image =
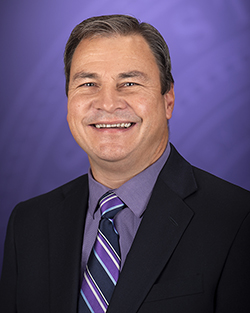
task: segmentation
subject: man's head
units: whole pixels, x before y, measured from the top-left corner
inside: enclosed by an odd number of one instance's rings
[[[68,96],[68,90],[72,58],[76,48],[80,42],[84,39],[96,37],[106,37],[118,35],[124,36],[133,35],[141,35],[147,42],[155,58],[160,71],[161,89],[162,94],[169,91],[172,83],[174,82],[171,72],[171,61],[168,47],[164,39],[158,31],[151,25],[147,23],[140,23],[136,18],[125,15],[108,15],[104,16],[93,17],[85,20],[76,26],[73,30],[69,38],[65,48],[64,59],[66,83],[66,93]]]
[[[110,33],[110,23],[100,22],[98,33],[96,30],[97,26],[93,26],[95,18],[92,20],[90,29],[85,37],[71,36],[66,48],[66,65],[68,104],[68,113],[67,118],[71,132],[77,143],[88,155],[93,175],[96,180],[110,187],[115,188],[120,185],[152,164],[161,156],[167,144],[168,138],[168,130],[167,121],[171,118],[174,104],[174,93],[172,76],[170,70],[170,59],[164,80],[161,74],[161,68],[150,45],[143,35],[137,32],[125,32],[121,26],[126,21],[137,23],[132,17],[115,16],[117,27]],[[112,20],[113,16],[97,18],[106,21]],[[111,184],[113,176],[113,181],[117,179],[116,183]],[[166,77],[171,77],[165,84]],[[75,37],[79,38],[74,42]],[[106,27],[109,31],[107,35]],[[158,42],[155,46],[160,46]]]

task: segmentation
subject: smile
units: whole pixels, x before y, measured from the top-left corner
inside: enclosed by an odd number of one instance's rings
[[[94,126],[99,129],[102,128],[128,128],[133,124],[129,122],[126,123],[122,123],[110,124],[95,124]]]

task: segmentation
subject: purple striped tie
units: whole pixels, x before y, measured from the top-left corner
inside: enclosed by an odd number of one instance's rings
[[[79,313],[90,312],[97,313],[102,312],[100,313],[106,312],[114,289],[118,279],[120,271],[120,259],[119,236],[115,228],[113,221],[114,216],[122,209],[124,208],[125,204],[112,192],[108,192],[100,199],[99,204],[101,212],[101,218],[96,239],[87,264],[83,279],[79,301]]]

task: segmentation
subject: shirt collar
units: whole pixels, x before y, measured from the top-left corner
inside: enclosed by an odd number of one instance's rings
[[[168,158],[170,153],[170,145],[168,142],[166,149],[158,160],[150,166],[132,178],[117,189],[113,190],[116,194],[129,208],[136,216],[141,217],[146,207],[152,192],[154,186],[158,176],[161,170]],[[94,179],[91,172],[90,168],[88,174],[89,186],[89,212],[94,218],[94,215],[98,202],[102,195],[111,189],[101,184]]]

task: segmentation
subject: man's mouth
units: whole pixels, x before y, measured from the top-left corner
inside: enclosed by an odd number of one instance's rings
[[[94,124],[93,126],[99,129],[104,128],[127,128],[131,127],[134,123],[128,122],[124,123],[120,123],[108,124]]]

